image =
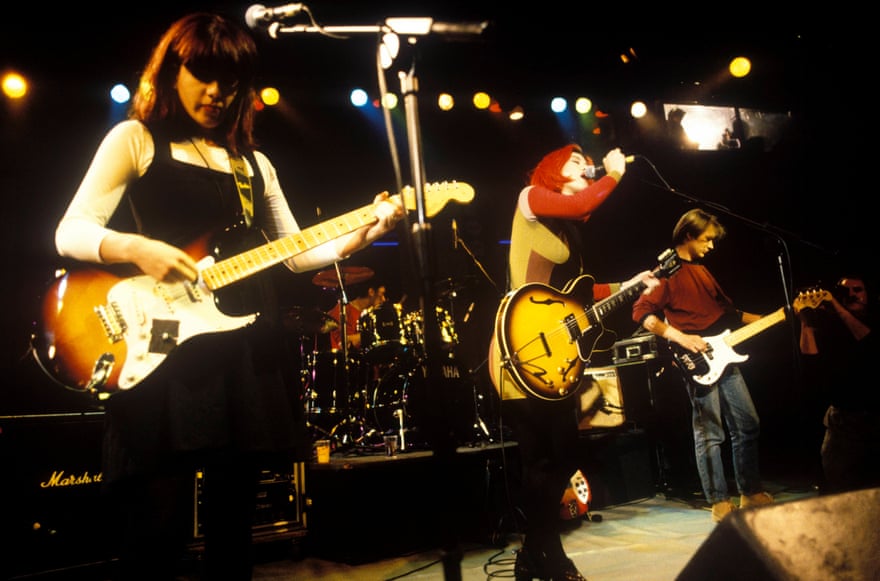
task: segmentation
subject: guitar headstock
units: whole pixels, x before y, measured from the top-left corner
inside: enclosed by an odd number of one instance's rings
[[[669,277],[681,268],[681,264],[680,259],[676,252],[671,248],[666,248],[657,258],[659,264],[654,270],[655,277]]]
[[[824,302],[829,302],[833,299],[829,291],[820,288],[816,288],[800,292],[793,302],[793,310],[797,313],[804,309],[811,308],[815,309]]]
[[[432,217],[439,213],[449,201],[455,201],[462,204],[469,204],[474,199],[474,188],[467,183],[455,181],[426,183],[423,188],[425,200],[425,212],[428,217]],[[414,187],[406,186],[401,193],[401,197],[407,210],[417,210],[417,205]]]

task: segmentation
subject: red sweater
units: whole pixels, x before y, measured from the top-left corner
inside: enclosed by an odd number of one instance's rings
[[[632,319],[640,325],[648,315],[655,314],[672,326],[682,331],[691,333],[705,331],[725,315],[735,311],[732,301],[724,292],[714,277],[704,265],[682,260],[680,270],[667,279],[661,279],[659,286],[646,295],[640,295],[633,306]]]

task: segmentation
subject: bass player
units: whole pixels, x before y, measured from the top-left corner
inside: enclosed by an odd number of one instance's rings
[[[633,305],[633,319],[647,330],[669,341],[673,352],[679,347],[687,356],[705,354],[712,348],[704,337],[712,335],[712,328],[721,331],[744,324],[755,323],[763,318],[759,315],[737,310],[702,260],[725,235],[725,229],[715,216],[695,207],[682,215],[673,230],[672,242],[681,262],[680,270],[648,295],[641,295]],[[713,521],[719,522],[738,507],[730,499],[722,458],[722,445],[725,439],[725,424],[730,438],[737,487],[741,495],[739,508],[772,503],[773,499],[762,487],[758,457],[759,417],[741,371],[735,364],[727,365],[717,379],[708,386],[693,380],[683,365],[677,361],[677,367],[682,371],[691,406],[696,463],[706,501],[710,504]]]

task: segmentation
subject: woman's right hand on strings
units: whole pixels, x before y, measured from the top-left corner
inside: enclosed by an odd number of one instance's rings
[[[198,269],[195,260],[182,250],[165,242],[148,238],[137,234],[114,233],[109,235],[102,241],[101,250],[103,259],[109,263],[120,263],[127,262],[135,265],[144,273],[159,281],[170,282],[195,281],[198,277]]]

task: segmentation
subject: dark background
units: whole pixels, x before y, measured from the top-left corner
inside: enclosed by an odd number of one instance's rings
[[[474,186],[477,195],[470,205],[451,204],[431,220],[430,270],[415,269],[405,227],[387,240],[398,245],[372,247],[343,264],[370,267],[406,312],[416,309],[423,285],[452,278],[460,292],[449,308],[455,312],[465,365],[479,370],[505,280],[506,245],[514,203],[528,172],[547,151],[575,140],[598,160],[613,146],[640,157],[630,164],[623,182],[584,228],[587,264],[599,281],[622,280],[655,264],[678,216],[695,203],[719,213],[730,234],[709,258],[709,265],[740,308],[766,314],[782,306],[800,287],[833,283],[845,263],[873,269],[873,218],[854,182],[864,161],[851,145],[857,124],[850,66],[864,58],[851,27],[845,35],[832,14],[767,14],[766,7],[742,5],[727,15],[707,14],[709,7],[605,7],[550,2],[521,8],[495,2],[307,2],[316,21],[326,26],[373,25],[390,16],[426,16],[453,23],[490,22],[485,34],[471,38],[425,37],[398,61],[387,77],[390,91],[401,93],[397,72],[413,66],[418,81],[420,143],[427,181],[459,180]],[[7,250],[2,348],[5,382],[0,413],[38,413],[88,406],[81,397],[52,384],[33,366],[28,344],[43,293],[57,263],[52,232],[104,134],[120,117],[107,104],[106,93],[115,81],[134,83],[151,47],[172,20],[194,9],[219,10],[242,20],[250,3],[178,2],[173,8],[154,5],[135,15],[73,2],[42,14],[20,3],[5,10],[0,39],[0,69],[17,68],[34,78],[31,99],[18,109],[5,102],[0,113],[4,246]],[[262,148],[275,163],[299,224],[307,226],[368,203],[377,192],[397,189],[385,129],[348,105],[348,90],[356,84],[376,95],[375,37],[365,34],[341,41],[312,34],[288,35],[274,40],[257,31],[264,61],[263,80],[279,86],[289,106],[262,111],[257,121]],[[627,117],[630,101],[642,98],[655,114],[668,102],[747,107],[788,116],[785,133],[771,148],[753,147],[727,151],[680,151],[640,129]],[[737,347],[752,356],[745,369],[763,417],[802,422],[795,329],[784,323]],[[552,94],[590,94],[595,108],[607,113],[600,134],[562,129],[546,108]],[[311,284],[311,273],[288,278],[284,298],[291,307],[329,309],[337,297]],[[487,89],[507,109],[520,103],[527,111],[520,124],[468,107],[470,93]],[[402,108],[394,115],[405,184],[411,170]],[[734,80],[724,73],[731,57],[750,56],[754,67],[749,78]],[[460,105],[451,113],[436,112],[433,101],[440,89],[453,91]],[[636,330],[624,312],[612,322],[622,337]],[[450,220],[455,219],[463,245],[453,248]],[[638,57],[625,67],[617,55],[632,48]],[[472,317],[465,324],[460,313],[472,304]]]

